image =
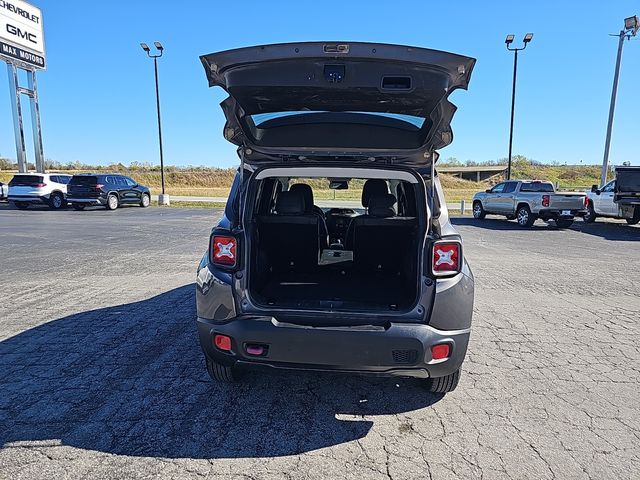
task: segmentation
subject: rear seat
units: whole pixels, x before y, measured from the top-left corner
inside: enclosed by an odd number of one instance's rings
[[[305,203],[303,195],[299,192],[291,191],[280,192],[277,199],[275,209],[276,215],[262,215],[258,217],[258,245],[261,252],[266,255],[266,262],[277,272],[309,272],[318,267],[321,232],[320,218],[315,213],[305,214]]]
[[[346,240],[346,249],[354,251],[354,268],[363,271],[369,271],[400,272],[409,266],[399,264],[398,258],[413,258],[404,254],[409,249],[413,248],[416,237],[417,219],[413,217],[397,217],[396,199],[394,195],[386,193],[387,194],[372,194],[368,202],[368,213],[354,218],[350,225]]]

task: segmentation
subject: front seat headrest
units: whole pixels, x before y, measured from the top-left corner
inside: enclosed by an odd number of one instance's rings
[[[385,193],[387,194],[372,195],[369,201],[368,214],[373,217],[384,218],[397,216],[397,203],[396,198],[393,194]]]
[[[361,200],[363,207],[368,208],[370,200],[373,195],[387,194],[389,193],[386,181],[381,179],[370,179],[365,182],[362,192]]]
[[[287,191],[283,191],[277,197],[275,209],[276,213],[280,215],[303,215],[305,211],[305,203],[302,194],[298,192]]]
[[[294,192],[302,195],[303,199],[305,203],[305,212],[310,214],[313,210],[314,201],[312,189],[310,185],[301,183],[291,185],[289,192]]]

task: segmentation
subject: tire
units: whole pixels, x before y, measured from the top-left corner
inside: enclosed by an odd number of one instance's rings
[[[72,206],[75,210],[80,211],[84,210],[86,206],[87,205],[81,204],[77,204],[76,203],[72,204]]]
[[[54,210],[59,210],[65,207],[66,203],[62,194],[58,192],[56,192],[51,194],[49,200],[48,204],[51,209]]]
[[[483,219],[486,217],[486,213],[480,201],[475,201],[477,202],[474,202],[472,207],[473,215],[475,219]]]
[[[573,224],[574,220],[572,219],[555,219],[555,223],[558,228],[564,229],[568,228]]]
[[[206,357],[205,358],[207,370],[211,379],[218,382],[229,383],[235,383],[238,379],[236,371],[233,367],[226,366],[221,364]]]
[[[453,373],[446,376],[442,377],[431,378],[427,379],[427,387],[430,392],[435,393],[447,393],[451,392],[455,390],[458,384],[460,376],[460,370],[458,369]]]
[[[633,218],[626,218],[626,222],[630,225],[635,225],[639,223],[640,221],[640,216],[635,214]]]
[[[585,223],[592,223],[596,220],[597,216],[593,207],[593,205],[591,201],[590,201],[587,207],[587,211],[582,218]]]
[[[29,207],[29,203],[27,202],[21,202],[17,201],[13,203],[16,207],[17,208],[23,210],[27,209]]]
[[[113,194],[109,194],[107,198],[106,207],[109,210],[114,210],[118,208],[119,204],[118,198],[117,195]]]
[[[523,227],[530,227],[535,223],[536,218],[531,212],[527,205],[522,205],[524,206],[519,207],[516,213],[516,219],[519,225]]]
[[[146,208],[149,207],[150,203],[150,197],[147,193],[143,194],[141,198],[140,205],[142,208]]]

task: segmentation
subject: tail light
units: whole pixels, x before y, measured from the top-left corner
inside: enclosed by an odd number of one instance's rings
[[[432,261],[432,273],[437,276],[445,276],[455,274],[461,271],[462,265],[462,244],[458,241],[438,241],[433,244]]]
[[[589,204],[589,198],[585,196],[584,199],[584,207],[587,208]]]
[[[100,189],[104,187],[104,184],[96,184],[95,187],[96,189]]]
[[[550,200],[550,196],[548,195],[543,195],[542,200],[542,206],[547,207],[549,206]]]
[[[210,242],[210,260],[213,264],[229,268],[233,268],[237,266],[238,262],[237,263],[238,242],[236,237],[227,235],[212,235]]]
[[[33,186],[36,188],[43,188],[47,185],[44,183],[38,183]]]

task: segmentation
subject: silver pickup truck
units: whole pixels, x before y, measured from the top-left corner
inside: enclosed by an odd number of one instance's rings
[[[558,228],[567,228],[571,226],[575,216],[582,216],[585,212],[585,194],[578,192],[556,192],[552,183],[540,181],[519,181],[513,180],[500,183],[485,191],[475,194],[472,205],[474,218],[482,219],[488,214],[505,215],[507,219],[516,219],[519,225],[529,228],[539,218],[546,221],[554,220]]]

